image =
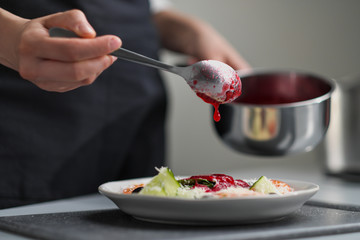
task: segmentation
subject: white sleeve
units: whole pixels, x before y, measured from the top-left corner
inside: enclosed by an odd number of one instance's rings
[[[149,0],[150,8],[151,13],[157,13],[166,9],[168,9],[172,7],[172,3],[168,0]]]

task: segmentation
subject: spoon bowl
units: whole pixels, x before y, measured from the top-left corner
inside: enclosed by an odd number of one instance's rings
[[[241,82],[239,77],[235,70],[226,64],[219,61],[213,60],[205,60],[196,63],[190,66],[185,68],[187,72],[191,72],[191,75],[186,78],[184,77],[191,88],[199,95],[205,95],[215,101],[221,103],[227,103],[231,102],[241,95]]]

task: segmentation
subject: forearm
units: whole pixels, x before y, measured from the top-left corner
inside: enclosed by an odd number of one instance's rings
[[[0,64],[4,65],[15,70],[18,70],[17,53],[18,40],[18,36],[22,29],[25,24],[28,20],[14,15],[11,13],[1,8],[0,9]]]
[[[161,11],[154,15],[154,20],[159,32],[161,41],[164,47],[170,50],[186,54],[194,58],[195,61],[209,59],[221,61],[231,66],[235,69],[241,69],[250,68],[249,64],[238,54],[237,50],[232,47],[225,38],[224,38],[210,25],[196,18],[168,9],[168,10]]]
[[[195,49],[194,51],[192,42],[196,36],[197,37],[202,29],[208,27],[207,25],[199,20],[181,13],[168,9],[154,14],[153,18],[156,26],[159,32],[161,42],[164,47],[170,50],[183,53],[190,55],[194,55]]]

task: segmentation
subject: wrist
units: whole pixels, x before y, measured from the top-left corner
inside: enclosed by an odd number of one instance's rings
[[[1,8],[0,9],[0,64],[4,65],[15,70],[18,70],[18,47],[21,33],[25,25],[29,20],[19,17]]]

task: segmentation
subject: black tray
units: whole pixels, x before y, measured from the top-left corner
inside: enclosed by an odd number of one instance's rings
[[[127,239],[131,240],[142,239],[219,239],[287,239],[347,233],[360,231],[360,206],[338,205],[312,201],[309,201],[300,209],[294,213],[276,222],[244,225],[218,226],[183,226],[159,224],[144,222],[137,220],[117,209],[109,210],[87,211],[15,216],[5,217],[0,217],[0,229],[32,238],[48,240],[98,240]]]

